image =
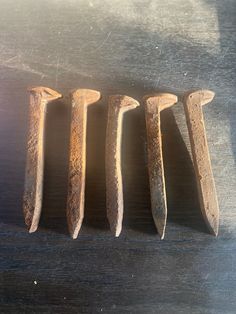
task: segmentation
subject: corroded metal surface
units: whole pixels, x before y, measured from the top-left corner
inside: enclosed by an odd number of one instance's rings
[[[215,185],[211,165],[211,163],[206,136],[202,106],[212,101],[214,97],[214,92],[207,90],[199,90],[197,91],[188,93],[185,98],[184,105],[190,140],[192,153],[195,172],[199,196],[200,204],[203,216],[211,233],[217,236],[219,224],[219,209]]]
[[[111,230],[113,234],[117,237],[119,236],[122,228],[123,212],[123,186],[122,182],[121,159],[121,148],[122,128],[122,124],[123,116],[125,112],[136,108],[139,104],[137,101],[130,97],[122,95],[113,95],[115,96],[110,96],[109,101],[106,140],[106,186],[107,208],[107,214],[110,225]]]
[[[175,95],[162,93],[163,94],[159,94],[147,96],[144,97],[145,105],[146,128],[147,130],[148,158],[149,179],[151,199],[152,214],[156,227],[161,238],[164,239],[167,216],[167,209],[166,194],[163,161],[162,148],[161,125],[160,112],[165,109],[173,105],[177,102],[177,98]]]
[[[71,124],[70,147],[69,169],[68,190],[67,213],[67,218],[69,230],[72,238],[77,238],[84,216],[84,205],[85,183],[86,161],[86,139],[87,117],[87,107],[92,104],[96,103],[101,98],[100,92],[94,90],[84,89],[77,89],[71,93],[72,109]]]
[[[30,90],[29,126],[26,169],[25,178],[25,189],[23,201],[23,207],[25,222],[29,229],[29,232],[33,232],[37,230],[41,212],[42,203],[43,181],[44,159],[44,142],[45,122],[46,110],[48,102],[59,98],[62,96],[52,89],[45,87],[36,87]]]

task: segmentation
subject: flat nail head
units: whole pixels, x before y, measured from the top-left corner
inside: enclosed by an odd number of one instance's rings
[[[93,104],[94,103],[100,100],[101,96],[101,94],[99,91],[88,89],[76,89],[78,90],[73,90],[71,93],[71,98],[72,98],[76,99],[78,103],[81,102],[82,102],[84,106]]]
[[[208,90],[199,90],[195,91],[192,92],[188,93],[187,93],[185,97],[186,101],[191,99],[193,101],[198,101],[196,102],[203,106],[204,105],[212,101],[215,95],[216,94],[212,91]]]
[[[63,96],[59,93],[47,87],[44,87],[40,86],[38,87],[34,87],[28,90],[29,92],[37,94],[35,93],[37,93],[41,95],[42,97],[43,98],[48,101],[48,102],[62,97]]]
[[[144,96],[143,101],[155,107],[159,107],[159,109],[160,111],[168,108],[172,106],[176,103],[178,102],[178,98],[176,95],[168,93],[160,93],[156,94],[148,95]]]

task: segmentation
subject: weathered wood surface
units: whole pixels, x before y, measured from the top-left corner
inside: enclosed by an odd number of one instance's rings
[[[168,1],[66,1],[9,1],[1,1],[0,22],[0,261],[0,305],[1,313],[154,313],[234,313],[236,305],[236,210],[236,181],[235,162],[236,150],[235,1],[190,1],[186,0]],[[170,92],[179,95],[192,88],[197,89],[204,88],[212,90],[217,94],[211,104],[203,107],[206,131],[220,208],[220,225],[218,238],[212,237],[205,226],[200,209],[183,106],[179,103],[161,113],[164,166],[165,170],[168,210],[168,223],[164,240],[160,241],[151,214],[147,163],[145,118],[143,105],[124,116],[122,163],[125,207],[122,233],[118,239],[111,235],[106,217],[105,160],[105,142],[107,107],[107,95],[124,94],[140,101],[145,94],[156,92]],[[89,88],[102,91],[103,101],[88,108],[87,159],[86,173],[85,218],[78,239],[73,241],[68,234],[66,218],[66,207],[70,126],[70,102],[66,97],[49,105],[46,119],[45,176],[43,207],[39,230],[30,235],[25,228],[22,207],[28,124],[28,87],[39,85],[48,86],[66,95],[74,88]]]

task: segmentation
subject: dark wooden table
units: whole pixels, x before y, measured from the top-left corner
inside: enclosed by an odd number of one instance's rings
[[[108,0],[72,1],[53,0],[35,1],[4,1],[0,2],[0,262],[0,313],[7,313],[168,313],[236,313],[236,172],[235,167],[236,145],[235,75],[236,66],[235,1],[186,0],[168,1]],[[165,241],[161,241],[157,235],[151,215],[147,172],[145,124],[142,106],[125,115],[122,162],[124,177],[125,210],[122,236],[114,239],[109,231],[105,210],[105,189],[104,152],[107,104],[107,95],[115,93],[127,94],[141,101],[142,96],[153,91],[169,91],[181,96],[184,91],[193,88],[208,88],[217,92],[214,101],[204,108],[206,127],[221,213],[219,238],[209,235],[202,219],[198,202],[184,114],[181,103],[163,113],[163,138],[169,214]],[[22,207],[29,99],[27,88],[36,85],[48,86],[65,94],[63,99],[50,105],[48,109],[43,211],[39,230],[33,234],[28,234],[23,222]],[[86,199],[85,220],[79,237],[76,241],[69,238],[65,217],[70,113],[69,90],[78,87],[100,89],[104,97],[99,104],[89,109]]]

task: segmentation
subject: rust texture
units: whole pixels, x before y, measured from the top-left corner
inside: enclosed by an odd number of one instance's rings
[[[77,89],[71,93],[72,109],[71,124],[70,147],[69,169],[68,190],[67,213],[68,228],[72,238],[76,239],[80,230],[84,215],[84,206],[85,184],[86,160],[86,140],[87,118],[87,107],[92,104],[96,103],[101,98],[100,92],[88,89]]]
[[[123,189],[121,167],[121,149],[122,127],[122,122],[124,113],[139,106],[139,104],[137,101],[130,97],[122,95],[114,95],[109,97],[108,112],[108,116],[106,138],[106,188],[107,210],[107,215],[112,233],[117,237],[119,236],[122,229],[123,211]]]
[[[23,200],[23,210],[26,224],[28,227],[30,233],[37,230],[41,213],[42,203],[43,182],[44,160],[44,142],[45,122],[46,110],[48,102],[63,97],[58,93],[50,88],[42,87],[36,87],[30,90],[29,122],[29,130],[28,139],[27,156],[25,180],[25,188]]]
[[[167,215],[167,206],[165,184],[164,170],[163,163],[162,146],[161,129],[161,125],[160,112],[165,109],[173,105],[177,102],[177,96],[171,94],[161,93],[144,97],[147,135],[148,155],[148,162],[149,178],[151,201],[151,205],[153,218],[158,232],[162,240],[164,238],[166,225]]]
[[[211,162],[208,147],[204,123],[204,119],[202,109],[202,105],[211,102],[214,97],[214,92],[207,90],[200,90],[188,93],[185,97],[184,102],[185,113],[187,122],[191,146],[193,160],[200,202],[201,211],[211,233],[217,236],[219,224],[219,210],[215,185],[211,166]]]

